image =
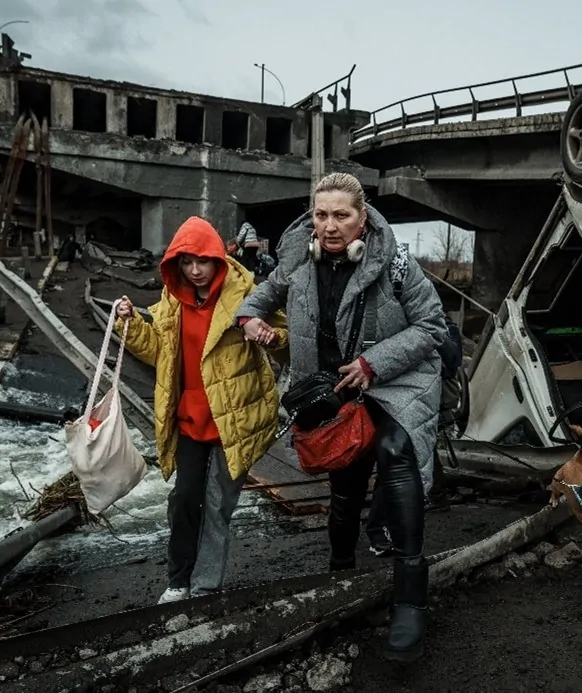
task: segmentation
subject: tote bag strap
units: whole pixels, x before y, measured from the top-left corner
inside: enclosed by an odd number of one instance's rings
[[[102,376],[113,331],[116,318],[116,310],[122,299],[118,299],[113,303],[105,333],[101,349],[85,411],[82,419],[83,423],[88,423],[94,406],[100,381]],[[130,320],[125,320],[124,326],[112,380],[112,388],[116,389],[118,387],[123,359],[124,351]]]

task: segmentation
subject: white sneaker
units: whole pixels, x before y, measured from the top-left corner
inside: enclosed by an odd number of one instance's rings
[[[167,588],[158,600],[158,604],[161,604],[179,601],[190,598],[190,589],[186,587],[184,588]]]

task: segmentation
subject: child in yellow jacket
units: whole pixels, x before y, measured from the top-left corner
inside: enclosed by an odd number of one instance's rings
[[[234,327],[234,317],[242,301],[254,289],[253,276],[234,259],[227,257],[222,239],[209,223],[194,216],[180,226],[159,266],[164,285],[160,302],[149,309],[154,321],[150,324],[136,313],[127,297],[119,304],[117,330],[122,331],[124,320],[130,319],[126,347],[138,358],[156,368],[154,400],[156,440],[162,473],[166,481],[176,470],[176,481],[167,501],[170,535],[168,554],[168,586],[159,603],[178,600],[220,589],[223,581],[228,551],[229,524],[249,468],[264,455],[272,442],[278,426],[278,396],[274,376],[264,348],[276,351],[286,350],[288,344],[285,318],[280,313],[269,327],[265,322],[257,342],[247,341],[242,332]]]

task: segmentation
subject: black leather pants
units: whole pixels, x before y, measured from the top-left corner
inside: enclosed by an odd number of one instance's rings
[[[374,454],[363,460],[357,461],[345,469],[330,473],[331,497],[329,521],[329,534],[331,549],[330,570],[341,570],[355,567],[355,551],[360,529],[360,517],[375,456],[378,470],[378,481],[375,493],[393,543],[395,556],[394,565],[393,614],[384,652],[385,658],[411,662],[419,657],[423,650],[428,592],[428,565],[423,555],[424,531],[424,494],[420,475],[411,441],[405,430],[376,404],[368,400],[367,404],[376,426],[377,436]]]
[[[422,483],[411,441],[403,428],[378,405],[367,398],[367,405],[376,425],[377,435],[374,453],[366,459],[357,461],[348,467],[329,474],[331,489],[330,511],[328,528],[332,557],[332,568],[350,567],[355,560],[355,550],[360,530],[360,518],[375,458],[377,462],[378,482],[376,492],[384,509],[384,515],[397,558],[413,558],[422,556],[424,537],[424,499]]]

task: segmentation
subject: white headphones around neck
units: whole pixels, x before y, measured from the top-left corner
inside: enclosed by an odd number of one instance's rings
[[[357,263],[361,261],[363,257],[365,249],[365,242],[360,238],[351,241],[346,247],[346,253],[348,260],[354,263]],[[314,232],[310,238],[309,247],[309,253],[314,262],[319,262],[322,257],[322,248],[319,240]]]

